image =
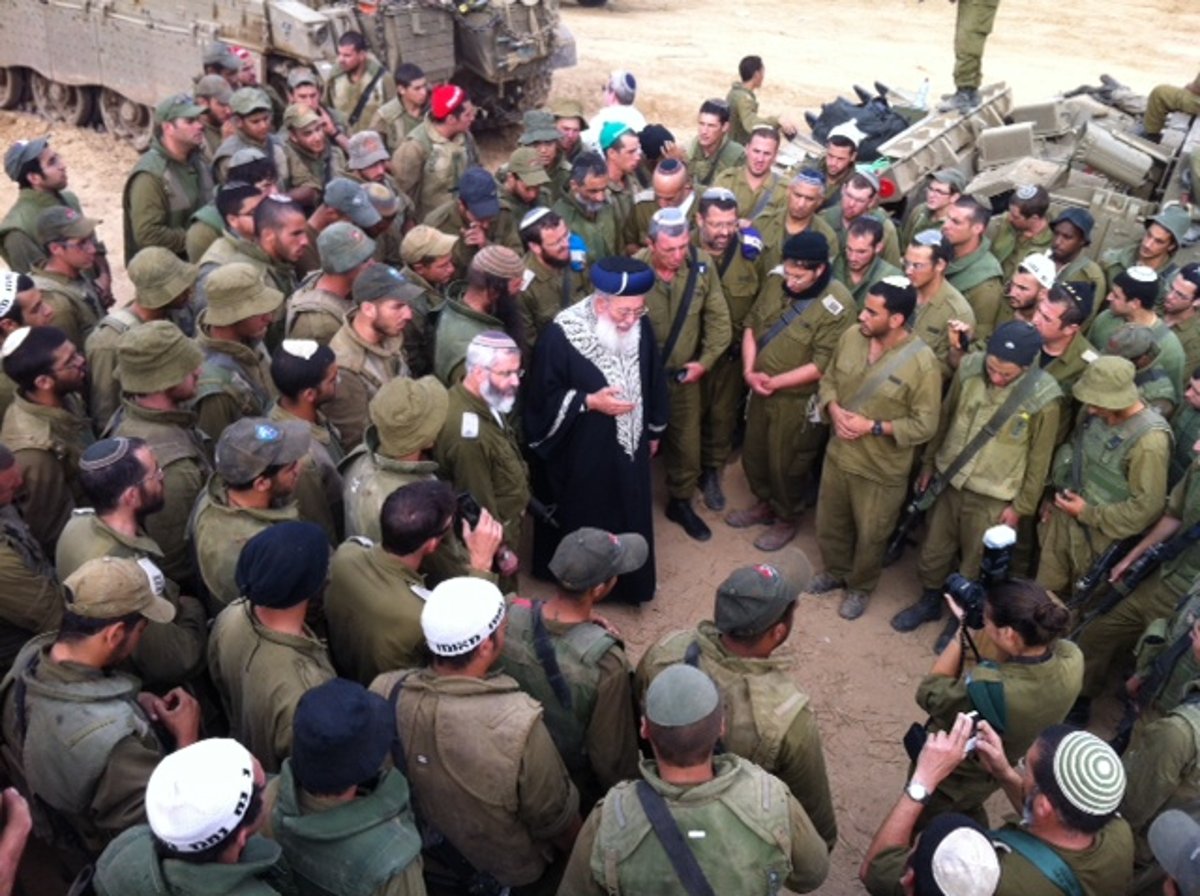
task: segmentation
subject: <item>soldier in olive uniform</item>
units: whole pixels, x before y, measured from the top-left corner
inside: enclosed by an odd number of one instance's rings
[[[188,519],[211,471],[210,446],[196,429],[196,414],[184,407],[194,395],[203,357],[199,348],[168,321],[153,321],[125,332],[118,343],[117,359],[120,370],[123,396],[121,406],[106,435],[143,439],[154,453],[162,471],[164,506],[145,520],[146,532],[162,550],[162,567],[166,575],[190,593],[195,593],[196,571],[187,538]]]
[[[25,327],[12,333],[3,343],[3,371],[15,384],[18,390],[0,428],[0,439],[15,455],[22,468],[25,486],[21,508],[29,527],[47,554],[53,553],[55,543],[76,504],[83,498],[77,479],[79,457],[95,437],[78,395],[85,386],[87,370],[84,355],[55,327]]]
[[[362,685],[336,678],[309,691],[297,703],[293,721],[292,753],[263,793],[264,834],[278,842],[301,895],[335,893],[356,896],[425,896],[421,856],[421,836],[414,819],[408,784],[404,774],[393,767],[381,771],[397,734],[394,710],[383,697],[367,692]]]
[[[556,195],[550,187],[550,179],[534,148],[529,146],[520,146],[510,156],[507,164],[496,173],[501,187],[499,201],[501,206],[498,230],[514,241],[505,243],[516,250],[523,248],[519,237],[520,223],[534,208],[542,205],[544,200],[550,204]],[[551,146],[557,147],[557,143],[550,143]]]
[[[337,467],[344,456],[337,433],[321,410],[334,397],[339,371],[333,349],[310,340],[290,339],[283,342],[273,355],[270,370],[272,381],[279,393],[279,397],[266,416],[274,423],[300,422],[308,427],[310,437],[308,453],[301,465],[294,496],[301,519],[321,525],[332,546],[340,542],[343,529],[342,479]]]
[[[478,163],[478,153],[469,130],[477,112],[463,88],[446,83],[432,90],[430,111],[419,125],[409,132],[392,156],[392,172],[400,189],[414,203],[416,220],[422,220],[435,208],[452,197],[453,189],[468,166]]]
[[[428,80],[421,67],[411,62],[403,62],[396,69],[394,75],[396,86],[396,95],[380,106],[369,120],[367,128],[379,134],[390,152],[394,152],[410,132],[420,125],[427,110],[430,91]]]
[[[434,228],[418,224],[407,233],[401,242],[401,254],[404,265],[400,272],[406,280],[421,290],[421,297],[412,304],[413,318],[406,330],[404,341],[405,358],[412,376],[422,376],[433,373],[436,321],[445,300],[444,292],[454,278],[453,248],[458,238],[440,232]]]
[[[982,82],[982,60],[987,38],[991,32],[1000,0],[959,0],[956,17],[954,45],[955,64],[953,70],[955,93],[944,97],[945,102],[939,107],[939,111],[957,111],[964,114],[980,104],[981,98],[978,89]]]
[[[325,87],[325,102],[343,117],[351,133],[365,129],[377,112],[396,92],[396,84],[391,74],[370,52],[365,38],[361,32],[351,30],[342,34],[337,41],[338,68],[328,80]]]
[[[639,664],[635,682],[640,704],[645,700],[648,687],[664,669],[684,661],[712,677],[724,695],[727,724],[722,743],[727,751],[755,764],[780,779],[803,808],[829,851],[837,843],[837,826],[819,730],[810,699],[793,681],[795,661],[781,651],[793,629],[798,595],[806,589],[812,572],[805,557],[801,568],[786,576],[770,564],[738,568],[717,588],[713,621],[702,621],[696,629],[668,634],[647,650]]]
[[[942,234],[953,248],[953,257],[946,270],[946,278],[952,286],[960,292],[973,310],[975,318],[974,337],[985,343],[996,327],[1004,302],[1002,269],[990,250],[990,240],[984,235],[990,219],[989,211],[971,196],[962,196],[952,204],[942,225]]]
[[[743,464],[756,503],[753,507],[728,514],[725,522],[736,528],[760,525],[771,526],[754,543],[761,550],[779,550],[794,538],[807,487],[828,429],[815,414],[818,382],[829,362],[842,331],[854,324],[853,300],[846,289],[831,278],[827,240],[818,233],[806,231],[789,238],[783,247],[783,267],[769,275],[745,322],[742,338],[742,375],[751,390]]]
[[[731,334],[730,346],[718,358],[702,380],[700,451],[701,474],[699,484],[707,507],[713,511],[725,510],[725,497],[721,482],[724,467],[732,450],[735,431],[742,416],[747,390],[741,367],[741,335],[748,314],[766,277],[761,255],[743,242],[737,227],[737,201],[732,192],[722,188],[710,188],[700,195],[692,244],[712,257],[729,313]]]
[[[636,532],[617,535],[596,528],[583,528],[569,534],[560,542],[549,565],[557,583],[554,595],[545,601],[518,599],[511,604],[500,669],[516,679],[522,690],[542,703],[547,727],[580,794],[581,804],[591,806],[620,781],[636,777],[638,764],[637,731],[631,685],[632,670],[620,639],[593,619],[593,607],[611,593],[619,575],[635,571],[647,561],[649,549],[646,540]]]
[[[124,259],[127,264],[141,248],[153,245],[163,246],[181,257],[185,255],[187,226],[191,217],[211,196],[213,184],[201,147],[203,143],[203,124],[200,117],[204,110],[185,94],[168,97],[156,107],[154,116],[156,133],[149,150],[141,157],[126,181],[122,201],[124,232]]]
[[[500,245],[516,251],[521,249],[516,229],[519,218],[514,222],[513,216],[502,208],[495,178],[485,169],[479,166],[470,166],[457,182],[455,195],[430,211],[424,219],[424,223],[450,235],[459,237],[451,253],[458,276],[465,276],[474,257],[487,245]]]
[[[1174,331],[1183,349],[1185,358],[1185,372],[1189,378],[1200,365],[1200,310],[1196,307],[1200,298],[1200,263],[1192,262],[1183,266],[1173,280],[1163,300],[1162,312],[1164,321],[1168,327]]]
[[[1051,222],[1052,235],[1048,254],[1058,270],[1056,283],[1089,283],[1096,297],[1107,294],[1107,278],[1099,264],[1084,252],[1091,240],[1091,234],[1095,223],[1091,213],[1084,209],[1067,208]]]
[[[935,436],[941,407],[941,375],[931,349],[905,326],[916,302],[916,291],[904,277],[888,277],[869,289],[858,327],[844,330],[820,383],[818,400],[833,429],[818,492],[816,530],[826,572],[808,588],[813,594],[846,587],[838,615],[851,620],[861,616],[881,574],[884,549],[901,511],[918,448]]]
[[[332,146],[328,141],[324,129],[324,121],[319,114],[308,106],[293,104],[286,108],[283,118],[286,140],[283,145],[290,181],[289,194],[307,210],[311,211],[321,204],[325,187],[335,174],[337,164]]]
[[[1183,394],[1183,398],[1170,421],[1174,437],[1168,480],[1169,487],[1174,487],[1183,477],[1197,457],[1195,446],[1200,437],[1200,376],[1194,371]]]
[[[909,209],[900,232],[901,245],[906,246],[912,243],[916,235],[930,229],[940,229],[951,204],[960,196],[966,184],[966,176],[956,168],[946,168],[933,172],[925,188],[925,201]]]
[[[264,418],[247,417],[238,420],[227,428],[216,445],[214,473],[197,502],[189,523],[189,532],[197,563],[198,578],[207,590],[211,609],[220,610],[241,594],[236,578],[236,567],[240,550],[256,534],[279,523],[298,519],[298,509],[293,497],[299,473],[299,461],[307,455],[310,438],[308,428],[298,422],[274,424]]]
[[[185,307],[191,295],[198,269],[162,247],[147,247],[131,260],[126,271],[136,290],[131,302],[113,310],[99,321],[95,330],[87,339],[84,348],[88,364],[90,387],[89,413],[96,425],[103,430],[120,404],[123,386],[118,375],[118,345],[123,334],[145,323],[164,320],[171,311]]]
[[[344,676],[369,683],[379,675],[395,669],[414,668],[422,664],[424,641],[418,620],[428,592],[425,570],[434,556],[456,541],[455,526],[461,526],[467,548],[462,566],[455,575],[472,575],[493,581],[492,564],[502,540],[502,526],[484,510],[473,528],[457,515],[454,491],[448,483],[432,478],[414,478],[388,495],[375,519],[380,538],[376,543],[362,536],[351,537],[336,550],[331,566],[330,581],[324,604],[334,665]]]
[[[850,291],[858,310],[862,310],[870,289],[886,278],[900,275],[899,267],[890,263],[882,257],[884,245],[884,228],[880,221],[869,216],[861,216],[849,224],[845,233],[845,244],[833,260],[833,277]]]
[[[55,326],[64,331],[76,345],[82,346],[104,313],[106,306],[101,292],[96,285],[93,273],[96,257],[95,227],[98,222],[84,217],[73,209],[63,206],[56,206],[45,210],[38,216],[36,227],[40,244],[46,249],[47,257],[35,265],[31,272],[35,284],[42,290],[43,298],[55,312]]]
[[[664,438],[663,453],[668,485],[667,518],[683,527],[689,536],[703,542],[711,537],[710,529],[692,508],[691,499],[702,473],[700,450],[703,395],[701,381],[727,351],[732,337],[729,307],[721,287],[720,274],[711,256],[692,245],[688,218],[680,209],[669,207],[656,212],[650,223],[650,246],[636,256],[650,265],[655,275],[654,287],[646,294],[646,308],[667,375],[671,416]]]
[[[265,414],[275,396],[269,373],[269,356],[261,343],[283,300],[282,293],[263,284],[258,272],[249,264],[231,263],[215,270],[207,280],[208,306],[197,318],[198,344],[205,357],[192,406],[197,415],[197,427],[212,439],[219,438],[227,426],[242,417]]]
[[[539,335],[560,311],[585,297],[588,293],[586,276],[572,262],[569,239],[571,235],[565,221],[555,212],[544,206],[539,206],[528,213],[520,222],[520,235],[526,251],[522,260],[526,271],[519,297],[525,342],[524,351],[526,358],[531,358]]]
[[[213,178],[219,185],[228,182],[228,169],[235,154],[243,149],[257,149],[273,162],[280,192],[290,195],[291,186],[288,159],[283,140],[273,132],[273,106],[270,98],[264,90],[254,87],[242,87],[234,91],[230,101],[230,107],[232,111],[233,133],[223,141],[213,154],[212,167]]]
[[[1057,434],[1063,394],[1054,378],[1035,366],[1042,343],[1037,330],[1030,324],[1013,320],[999,327],[988,340],[986,352],[974,352],[962,360],[945,400],[937,435],[928,443],[917,482],[917,493],[924,492],[934,480],[956,467],[933,504],[918,561],[918,576],[923,590],[919,601],[893,616],[891,626],[904,633],[942,616],[943,584],[948,574],[956,569],[971,579],[978,574],[984,531],[999,522],[1015,528],[1020,518],[1037,513]],[[977,441],[978,434],[992,420],[995,436]],[[968,447],[974,448],[965,461],[956,463]]]
[[[1061,447],[1053,462],[1052,483],[1057,490],[1052,505],[1043,509],[1038,581],[1059,595],[1069,594],[1074,582],[1113,541],[1135,535],[1150,525],[1163,511],[1172,438],[1169,424],[1138,396],[1133,365],[1127,359],[1104,355],[1094,361],[1073,386],[1074,397],[1085,407],[1086,415],[1076,426],[1069,442]]]
[[[194,101],[206,109],[202,115],[204,141],[202,147],[206,162],[211,168],[214,153],[229,135],[233,125],[231,121],[232,111],[230,106],[233,90],[226,79],[219,75],[205,75],[196,82],[193,92]]]
[[[1180,399],[1168,373],[1157,360],[1159,350],[1152,334],[1147,327],[1124,325],[1114,332],[1108,341],[1106,354],[1124,358],[1132,362],[1135,368],[1134,383],[1143,402],[1155,410],[1165,419],[1170,419]]]
[[[677,827],[710,833],[687,844],[713,892],[730,893],[744,890],[747,876],[803,894],[818,889],[829,872],[828,848],[804,808],[780,779],[732,752],[712,755],[718,740],[731,733],[716,685],[704,672],[682,663],[663,668],[646,690],[642,732],[650,742],[655,759],[642,761],[640,781],[619,783],[589,815],[572,851],[560,892],[574,896],[598,896],[610,892],[668,892],[678,887],[678,874],[664,849],[655,843],[656,833],[644,805],[648,801],[659,804]]]
[[[309,628],[304,620],[309,603],[323,593],[329,572],[329,548],[323,530],[311,522],[287,521],[268,527],[243,544],[236,562],[237,599],[224,609],[214,621],[208,649],[209,668],[231,726],[231,734],[252,752],[266,771],[274,774],[291,751],[293,714],[303,693],[336,677],[325,645]]]
[[[748,144],[751,134],[757,125],[766,124],[779,129],[790,138],[794,136],[797,129],[791,122],[778,116],[765,116],[759,114],[758,100],[755,91],[761,87],[765,78],[765,64],[760,56],[752,55],[741,58],[738,67],[739,81],[733,83],[725,100],[728,110],[728,119],[730,123],[730,138],[737,144]]]
[[[353,306],[350,300],[353,283],[358,274],[374,263],[375,242],[356,226],[347,222],[337,222],[321,232],[316,240],[322,268],[310,274],[287,300],[285,331],[287,338],[313,340],[325,346],[343,325],[347,311]]]
[[[974,312],[963,296],[944,278],[954,250],[939,230],[926,230],[918,233],[906,248],[903,267],[906,275],[917,291],[916,309],[910,323],[911,331],[930,347],[938,361],[943,383],[948,384],[955,370],[951,363],[951,354],[957,347],[952,344],[950,322],[955,320],[973,329],[975,321]]]
[[[1143,266],[1134,266],[1116,275],[1112,282],[1107,299],[1108,307],[1097,316],[1088,331],[1088,340],[1098,347],[1106,347],[1112,335],[1121,327],[1128,324],[1148,328],[1159,347],[1158,360],[1169,373],[1174,386],[1180,393],[1189,373],[1185,367],[1186,361],[1182,345],[1176,335],[1155,311],[1156,298],[1159,294],[1159,280],[1152,270]]]
[[[525,270],[520,258],[514,251],[503,246],[489,245],[479,251],[472,260],[465,283],[458,284],[442,307],[438,316],[434,352],[434,374],[449,387],[463,378],[468,345],[475,336],[487,331],[501,331],[518,344],[522,341],[520,313],[516,298],[524,281]]]
[[[172,622],[176,608],[160,595],[162,575],[152,563],[126,558],[105,557],[88,561],[63,583],[72,596],[57,632],[36,636],[22,649],[0,687],[4,760],[24,791],[37,799],[57,822],[54,842],[67,869],[97,854],[115,835],[144,819],[143,795],[152,771],[169,749],[154,727],[160,725],[180,749],[197,741],[200,718],[199,704],[185,691],[176,687],[161,698],[141,691],[139,680],[114,668],[134,651],[148,622]]]
[[[81,459],[80,481],[92,506],[76,510],[60,537],[56,552],[56,568],[64,580],[89,560],[105,556],[147,559],[160,567],[163,556],[160,548],[144,529],[144,520],[158,511],[164,504],[164,475],[151,449],[139,438],[104,439],[89,447]],[[185,685],[204,670],[207,618],[202,604],[193,597],[182,595],[178,584],[164,577],[163,596],[175,607],[175,618],[169,623],[151,622],[131,657],[134,669],[148,688],[160,693],[174,686]]]
[[[836,202],[826,205],[819,215],[833,230],[839,244],[843,247],[847,245],[849,227],[854,220],[865,215],[874,218],[883,229],[880,254],[885,262],[898,267],[901,260],[898,230],[889,215],[877,207],[881,186],[879,178],[868,169],[851,175],[842,186]]]
[[[571,234],[583,241],[587,264],[593,264],[600,259],[619,253],[623,247],[621,241],[621,229],[616,212],[609,199],[607,189],[607,167],[602,157],[594,153],[585,151],[580,153],[572,163],[568,181],[561,195],[553,205],[553,209],[566,223]]]
[[[734,140],[731,136],[731,109],[728,102],[714,97],[703,102],[698,113],[697,135],[689,148],[686,160],[687,168],[696,184],[702,189],[712,185],[717,175],[727,169],[744,165],[745,151],[740,142]]]
[[[23,487],[23,479],[20,466],[12,452],[4,445],[0,445],[0,667],[6,675],[21,647],[33,636],[57,628],[65,602],[65,594],[54,567],[29,529],[15,503],[15,499]]]
[[[457,882],[433,891],[439,893],[459,892],[472,886],[511,887],[524,894],[554,893],[561,872],[554,862],[555,852],[566,853],[579,828],[579,795],[544,724],[541,704],[520,691],[516,681],[507,675],[489,672],[500,659],[506,622],[505,600],[494,584],[473,578],[453,578],[435,587],[421,612],[421,626],[430,655],[429,665],[416,670],[384,673],[373,682],[370,689],[391,701],[402,737],[397,756],[413,790],[423,828],[437,830],[463,859],[450,868],[430,853],[424,855],[428,877]]]
[[[507,418],[515,403],[521,376],[521,358],[516,342],[501,332],[487,331],[472,339],[466,351],[465,375],[462,381],[450,389],[446,421],[434,446],[434,456],[444,477],[452,482],[457,492],[470,492],[481,508],[487,509],[504,527],[505,545],[500,552],[500,570],[506,578],[515,575],[516,559],[515,552],[520,546],[524,515],[531,496],[529,474],[516,433]]]
[[[0,272],[0,357],[2,357],[4,344],[10,336],[24,327],[49,326],[53,323],[54,311],[43,301],[41,292],[29,275],[10,272]],[[0,369],[0,420],[12,403],[16,393],[16,384]]]
[[[766,245],[762,254],[764,269],[769,271],[781,262],[782,246],[789,237],[810,229],[825,236],[830,247],[831,261],[841,252],[841,243],[835,230],[821,215],[817,214],[824,196],[825,178],[820,171],[810,168],[804,168],[793,177],[788,185],[786,199],[772,215],[762,217],[756,225]]]
[[[725,169],[715,179],[714,186],[723,187],[732,191],[738,199],[739,223],[744,227],[751,226],[760,218],[771,218],[786,202],[786,181],[772,169],[778,153],[780,139],[778,130],[762,123],[754,128],[745,146],[746,156],[743,166]]]
[[[1147,217],[1145,221],[1145,233],[1140,241],[1123,248],[1105,250],[1100,259],[1110,290],[1118,274],[1137,266],[1145,267],[1155,272],[1158,279],[1158,292],[1155,303],[1161,302],[1165,292],[1178,270],[1175,256],[1181,247],[1190,225],[1190,218],[1187,211],[1177,206],[1169,206],[1155,215]]]
[[[1050,250],[1053,234],[1047,215],[1050,205],[1050,195],[1041,185],[1024,184],[1017,187],[1010,199],[1007,213],[991,219],[987,230],[993,256],[999,261],[1006,281],[1011,278],[1019,263],[1032,254],[1041,254]]]

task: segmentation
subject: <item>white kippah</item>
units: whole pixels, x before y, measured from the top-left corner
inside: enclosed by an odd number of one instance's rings
[[[1037,189],[1036,185],[1028,184],[1024,184],[1017,187],[1014,194],[1018,200],[1025,201],[1032,199],[1037,195]]]
[[[532,209],[523,216],[519,225],[519,229],[522,230],[534,224],[541,219],[551,213],[551,209],[544,206],[539,206]]]
[[[988,838],[973,828],[964,826],[951,831],[940,841],[931,858],[931,871],[934,881],[943,893],[958,896],[989,896],[994,893],[1000,878],[1000,869],[996,849]]]
[[[1125,273],[1134,280],[1141,282],[1153,282],[1157,279],[1157,275],[1155,271],[1147,266],[1141,265],[1137,265],[1128,268]]]
[[[308,339],[286,339],[281,342],[281,347],[285,353],[306,360],[310,360],[315,353],[319,350],[320,345],[317,341]]]
[[[1047,289],[1053,286],[1057,276],[1057,269],[1054,263],[1048,255],[1041,253],[1034,253],[1029,255],[1017,265],[1019,269],[1034,276],[1040,286]]]
[[[890,275],[882,278],[882,282],[891,286],[902,289],[908,288],[912,285],[910,280],[905,276],[897,274],[898,275]]]
[[[172,753],[163,758],[152,773],[146,787],[145,800],[147,819],[152,832],[170,848],[181,853],[197,853],[219,843],[228,836],[241,821],[250,805],[254,787],[254,761],[248,750],[234,739],[214,738],[201,741]]]
[[[487,638],[500,626],[505,614],[505,603],[503,595],[495,585],[485,580],[471,577],[458,577],[443,581],[434,588],[426,601],[421,614],[421,627],[428,646],[433,653],[440,656],[457,656],[470,652]]]
[[[31,331],[31,327],[25,326],[14,331],[6,338],[0,351],[0,357],[7,358],[16,351],[27,337]]]
[[[16,272],[6,271],[0,273],[0,317],[6,315],[12,308],[16,300],[18,283],[20,275]]]

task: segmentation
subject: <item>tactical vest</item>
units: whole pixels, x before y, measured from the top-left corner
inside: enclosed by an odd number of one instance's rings
[[[714,764],[719,776],[712,782],[685,789],[683,800],[664,795],[674,819],[684,834],[715,894],[758,892],[771,895],[779,893],[791,871],[791,829],[786,786],[765,771],[737,757],[718,757]],[[590,861],[594,878],[604,882],[608,893],[635,896],[681,892],[680,882],[636,795],[635,782],[616,784],[601,804],[599,825]],[[708,799],[687,800],[686,796],[702,787],[715,791]]]
[[[378,436],[373,424],[368,424],[363,443],[346,456],[338,466],[343,478],[344,522],[346,536],[365,536],[373,541],[381,541],[380,510],[387,497],[395,490],[411,483],[435,478],[438,467],[434,461],[405,462],[393,460],[378,453]]]
[[[97,329],[104,328],[113,330],[118,336],[139,325],[141,321],[135,314],[126,307],[121,307],[110,312],[97,324]]]
[[[406,139],[414,140],[421,148],[423,161],[422,175],[418,183],[417,209],[426,215],[448,198],[452,196],[467,165],[466,148],[453,140],[440,140],[436,142],[430,136],[428,118],[422,124],[409,133]]]
[[[368,398],[373,397],[389,380],[407,375],[407,366],[403,358],[402,339],[387,339],[380,348],[393,353],[385,354],[362,345],[348,331],[349,327],[342,327],[331,339],[329,345],[334,352],[337,360],[340,374],[351,373],[364,381]],[[347,323],[351,322],[347,315]]]
[[[34,537],[15,506],[7,505],[0,508],[0,544],[13,552],[29,572],[41,578],[57,581],[58,577],[54,565],[49,561],[38,542]],[[0,620],[0,662],[5,662],[17,655],[32,633],[5,620]]]
[[[1169,425],[1155,410],[1148,408],[1112,427],[1106,425],[1097,417],[1091,416],[1084,422],[1082,440],[1075,436],[1057,450],[1054,465],[1054,483],[1059,488],[1077,488],[1072,476],[1073,456],[1076,449],[1083,452],[1078,466],[1082,474],[1082,494],[1087,503],[1094,505],[1105,505],[1123,502],[1131,497],[1127,475],[1127,459],[1130,452],[1142,437],[1153,431],[1171,432]]]
[[[154,141],[149,150],[140,157],[125,184],[123,193],[125,252],[126,264],[142,246],[136,241],[129,205],[130,187],[138,174],[149,174],[159,181],[167,199],[168,215],[166,225],[173,229],[185,229],[192,214],[213,194],[213,182],[204,160],[203,153],[197,150],[190,154],[185,162],[179,163],[168,157],[158,142]],[[181,169],[190,168],[196,180],[197,189],[193,192],[185,181]]]
[[[533,727],[540,722],[542,707],[518,689],[516,682],[506,676],[484,680],[420,683],[415,677],[406,682],[398,701],[397,723],[405,746],[410,779],[422,818],[447,837],[475,868],[490,873],[503,884],[517,886],[539,879],[550,857],[548,849],[534,839],[516,813],[522,801],[518,788],[526,745]],[[389,691],[396,679],[391,675],[377,681]],[[421,729],[415,722],[420,714],[433,723]],[[428,700],[437,705],[429,716]]]
[[[286,760],[274,784],[277,795],[271,817],[271,837],[281,846],[301,896],[370,896],[407,868],[421,852],[421,839],[409,807],[409,787],[403,775],[394,769],[386,774],[372,793],[323,812],[301,814],[291,760]]]
[[[522,690],[541,702],[546,726],[568,770],[574,775],[590,768],[585,744],[586,732],[595,707],[600,675],[599,662],[610,648],[620,642],[598,624],[587,622],[573,625],[562,635],[552,635],[545,631],[545,649],[550,650],[561,674],[561,690],[554,687],[539,655],[541,649],[535,624],[535,615],[541,609],[528,600],[518,598],[510,604],[508,626],[501,669],[516,679]]]
[[[54,194],[41,192],[28,187],[19,189],[17,201],[0,222],[0,255],[4,254],[4,241],[10,233],[17,231],[24,233],[33,243],[38,244],[36,224],[41,212],[59,205],[63,205],[82,214],[82,210],[78,200],[72,192],[64,191]],[[12,267],[12,260],[5,257],[5,261]]]
[[[328,315],[336,319],[338,328],[344,323],[347,311],[353,307],[352,303],[342,299],[327,291],[316,287],[316,283],[322,275],[322,271],[314,271],[302,281],[297,291],[291,295],[287,301],[285,331],[290,334],[295,324],[296,318],[303,313],[319,313]]]
[[[1053,377],[1036,367],[1031,367],[1022,375],[1036,378],[1036,384],[1029,396],[993,437],[984,444],[957,474],[951,484],[957,488],[1005,501],[1012,500],[1020,491],[1029,457],[1028,430],[1030,417],[1061,396],[1062,391]],[[958,374],[961,384],[956,412],[936,457],[936,469],[944,471],[1004,402],[1004,396],[987,381],[984,352],[975,352],[962,359]],[[1006,389],[1019,388],[1015,382]]]
[[[454,385],[451,375],[457,367],[465,361],[467,347],[474,337],[487,330],[504,331],[503,323],[495,317],[478,312],[456,299],[446,301],[441,309],[436,326],[434,349],[434,373],[441,382],[448,387]]]
[[[248,375],[246,369],[238,359],[220,350],[217,346],[201,343],[204,359],[192,404],[194,409],[205,396],[226,393],[235,399],[243,416],[262,416],[274,399],[271,393],[252,376]],[[264,351],[260,348],[255,353],[262,357]],[[270,363],[263,357],[264,364]]]

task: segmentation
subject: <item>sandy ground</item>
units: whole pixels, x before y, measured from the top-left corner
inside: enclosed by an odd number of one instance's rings
[[[578,42],[579,67],[557,74],[554,95],[579,98],[590,111],[599,103],[599,86],[613,68],[631,68],[641,84],[638,104],[649,120],[665,122],[681,140],[692,136],[695,111],[704,97],[725,95],[742,55],[758,52],[767,62],[767,81],[759,96],[764,112],[799,114],[857,83],[869,85],[875,79],[913,91],[928,77],[934,95],[950,91],[954,8],[941,0],[882,3],[869,0],[791,4],[770,0],[667,2],[661,0],[611,0],[606,8],[563,7],[563,16]],[[908,725],[920,717],[912,695],[931,663],[932,629],[903,637],[891,631],[886,620],[916,595],[911,555],[887,573],[864,618],[849,624],[836,615],[837,597],[804,597],[790,646],[797,659],[797,681],[810,694],[821,721],[840,829],[831,875],[820,892],[835,896],[861,892],[855,874],[871,835],[902,787],[906,766],[899,740]],[[985,80],[1007,80],[1018,102],[1034,102],[1107,73],[1143,92],[1159,82],[1183,83],[1195,73],[1194,36],[1200,28],[1200,11],[1191,0],[1093,0],[1085,5],[1048,4],[1041,0],[1003,0],[985,60]],[[735,566],[769,559],[751,546],[755,532],[729,530],[714,514],[701,510],[715,530],[712,542],[698,545],[660,516],[657,521],[660,593],[643,609],[610,608],[609,615],[622,628],[634,661],[658,636],[708,616],[716,586]],[[68,163],[71,183],[90,215],[101,218],[100,232],[120,264],[120,189],[136,153],[104,134],[57,128],[54,143]],[[47,132],[46,123],[27,115],[0,112],[0,144]],[[745,506],[750,499],[740,467],[734,465],[725,478],[731,507]],[[820,567],[811,518],[807,517],[796,542]],[[10,205],[16,190],[6,181],[0,185],[0,208]],[[507,148],[498,138],[487,138],[484,146],[495,159]],[[127,295],[128,285],[120,271],[117,296]]]

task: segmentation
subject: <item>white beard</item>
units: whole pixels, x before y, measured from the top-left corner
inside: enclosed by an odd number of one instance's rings
[[[485,380],[482,385],[481,392],[485,401],[493,411],[506,416],[513,409],[516,398],[515,394],[506,396],[492,386],[491,381]]]
[[[605,316],[597,315],[595,327],[595,334],[598,341],[605,350],[622,357],[631,357],[637,354],[640,342],[640,325],[636,325],[628,331],[622,332],[612,320]]]

